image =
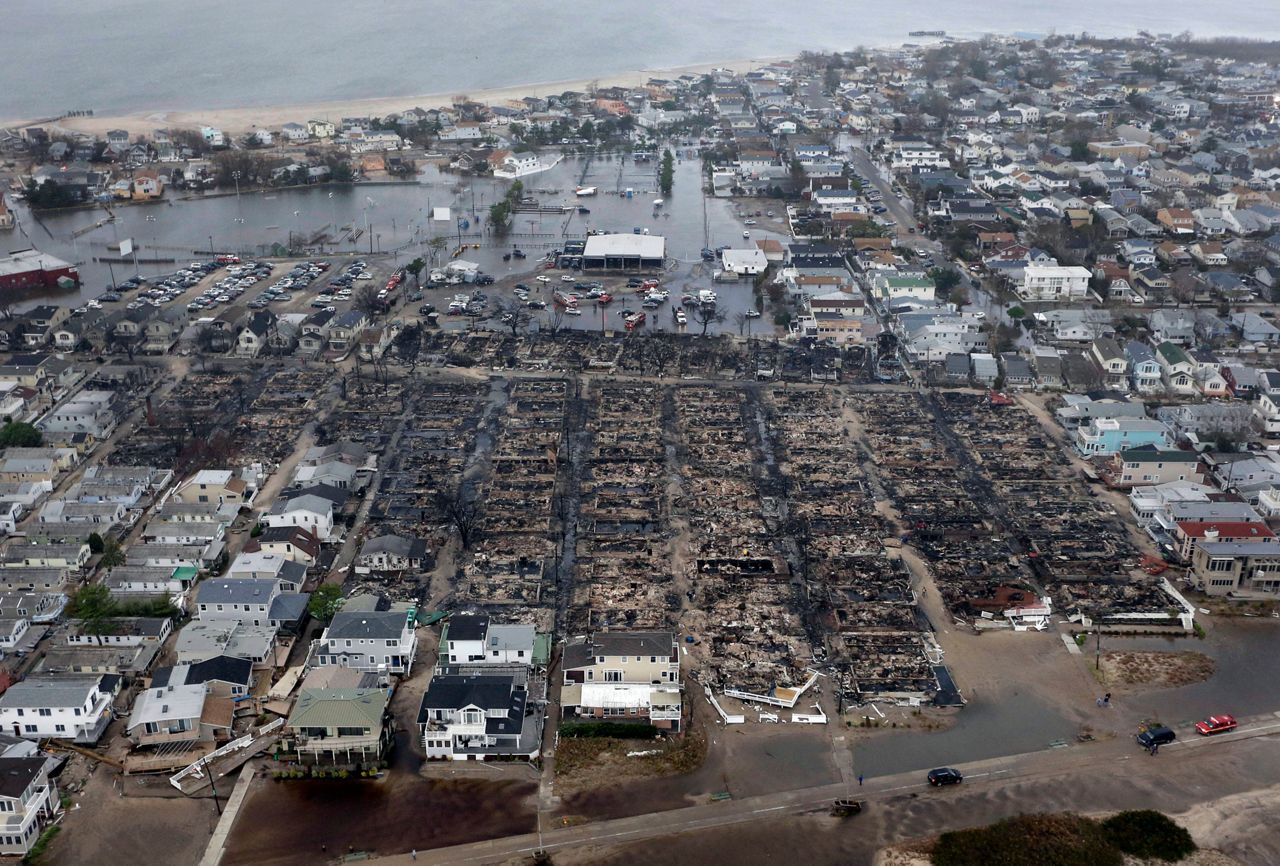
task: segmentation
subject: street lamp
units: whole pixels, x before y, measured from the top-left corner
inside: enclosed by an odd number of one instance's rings
[[[295,224],[295,231],[299,237],[299,244],[302,245],[298,218],[299,218],[301,211],[296,209],[293,213]],[[292,250],[292,241],[289,245],[291,252]]]
[[[233,220],[237,225],[238,248],[237,252],[244,250],[243,235],[243,225],[246,220],[242,217],[237,217]]]
[[[156,224],[158,218],[152,215],[148,215],[144,218],[146,222],[151,224],[151,231],[153,242],[152,250],[153,252],[153,260],[155,260],[157,243]],[[135,267],[137,261],[135,251]]]

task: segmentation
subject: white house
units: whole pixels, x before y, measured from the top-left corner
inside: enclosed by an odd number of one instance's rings
[[[268,526],[303,527],[315,534],[321,541],[333,540],[334,532],[333,504],[328,500],[314,494],[303,494],[287,500],[278,500],[264,517],[263,522]]]
[[[57,787],[49,775],[50,766],[57,766],[53,759],[38,755],[0,757],[0,815],[4,816],[0,828],[0,855],[22,857],[28,854],[42,835],[44,827],[54,821],[63,812]]]
[[[532,625],[502,625],[491,623],[487,615],[463,613],[450,617],[442,632],[439,653],[440,663],[452,666],[461,665],[494,664],[505,665],[512,664],[531,665],[536,634]]]
[[[1024,268],[1022,285],[1018,290],[1018,296],[1027,301],[1068,301],[1081,300],[1086,296],[1091,275],[1088,269],[1078,266],[1067,266],[1030,263]]]
[[[30,678],[10,686],[0,698],[0,730],[27,739],[58,738],[85,744],[95,744],[111,722],[112,695],[102,688],[102,676],[60,677]]]

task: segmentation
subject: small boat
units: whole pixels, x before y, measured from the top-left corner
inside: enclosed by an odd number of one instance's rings
[[[597,194],[597,187],[591,186],[583,186],[585,187],[580,187],[575,190],[575,195],[584,197],[589,196],[593,196]]]

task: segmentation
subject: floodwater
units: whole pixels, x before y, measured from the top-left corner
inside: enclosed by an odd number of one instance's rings
[[[1256,618],[1204,618],[1207,638],[1103,637],[1103,650],[1199,651],[1217,660],[1215,676],[1204,682],[1183,687],[1120,696],[1118,703],[1130,716],[1158,718],[1172,724],[1188,723],[1218,712],[1244,716],[1280,711],[1280,620]],[[990,694],[973,698],[959,713],[954,727],[935,733],[908,732],[878,736],[855,747],[855,767],[869,777],[1007,756],[1041,750],[1057,739],[1072,742],[1079,730],[1079,722],[1067,717],[1063,710],[1028,694]]]
[[[574,207],[570,212],[516,214],[507,234],[495,235],[487,225],[488,208],[506,194],[510,181],[460,176],[427,164],[414,181],[320,186],[167,199],[167,203],[114,206],[115,220],[95,227],[107,214],[101,207],[45,214],[37,220],[25,205],[15,207],[20,227],[13,240],[78,264],[83,282],[80,292],[50,295],[57,303],[83,303],[129,275],[169,273],[213,249],[263,257],[293,236],[315,241],[317,254],[390,254],[393,264],[430,254],[426,243],[433,237],[448,238],[450,251],[460,243],[481,245],[462,254],[492,276],[531,280],[540,257],[592,229],[622,232],[644,231],[666,237],[671,268],[662,280],[677,303],[682,290],[711,287],[711,268],[699,258],[703,246],[743,245],[765,237],[784,238],[755,226],[745,230],[728,199],[703,198],[700,160],[687,149],[679,149],[672,192],[657,208],[657,161],[638,163],[618,155],[565,158],[549,170],[522,178],[525,194],[544,208]],[[724,322],[708,327],[709,334],[738,329],[733,316],[753,305],[750,283],[717,285]],[[620,330],[619,302],[605,309],[592,305],[579,317],[566,317],[563,327]],[[117,246],[124,239],[133,239],[139,262],[109,265],[95,258],[118,259]],[[669,303],[648,315],[648,329],[675,330]],[[578,198],[573,191],[581,185],[598,187],[598,195]],[[518,246],[529,258],[503,261],[503,255]],[[450,208],[449,221],[430,219],[436,208]],[[24,306],[44,302],[44,296],[30,296]],[[702,329],[691,321],[687,330],[695,334]],[[354,233],[355,241],[331,242]]]
[[[1203,682],[1181,687],[1150,692],[1126,698],[1126,702],[1144,715],[1174,724],[1193,721],[1218,713],[1246,716],[1280,711],[1280,620],[1271,618],[1228,618],[1200,617],[1200,621],[1206,630],[1206,638],[1181,640],[1157,637],[1103,639],[1102,650],[1173,651],[1191,651],[1205,653],[1218,663],[1214,676]]]
[[[420,761],[408,746],[409,732],[399,732],[390,771],[384,780],[256,780],[229,840],[223,864],[307,864],[325,862],[351,851],[385,855],[534,832],[537,818],[526,802],[537,787],[531,783],[482,781],[477,779],[429,780],[416,776]]]
[[[1091,0],[1062,4],[1025,0],[991,0],[976,14],[972,4],[931,0],[902,0],[896,3],[796,2],[692,0],[654,0],[622,6],[577,0],[474,0],[465,4],[434,0],[313,0],[303,6],[289,0],[232,0],[176,6],[164,0],[5,0],[0,40],[0,118],[43,116],[71,109],[122,112],[279,105],[433,93],[464,93],[478,89],[599,77],[637,70],[903,42],[912,30],[943,30],[966,37],[991,31],[1040,36],[1054,31],[1131,35],[1142,29],[1274,39],[1280,30],[1273,2],[1227,3],[1222,0],[1165,0],[1156,16],[1150,6]]]

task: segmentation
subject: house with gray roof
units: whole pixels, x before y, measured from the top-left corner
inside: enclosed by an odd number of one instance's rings
[[[136,747],[174,746],[178,744],[213,743],[230,740],[234,712],[233,699],[209,694],[203,684],[180,684],[147,688],[138,695],[126,727],[128,737]]]
[[[387,572],[398,572],[423,569],[429,563],[427,544],[424,539],[404,537],[392,534],[385,534],[367,540],[361,548],[357,560],[357,567],[370,571]]]
[[[365,671],[408,676],[411,671],[417,644],[414,618],[416,611],[412,608],[386,611],[362,610],[340,610],[312,647],[308,662],[310,667],[334,665]]]
[[[110,723],[115,678],[100,676],[44,676],[32,677],[12,685],[0,697],[0,729],[15,736],[30,739],[58,738],[91,745],[97,742]]]
[[[230,578],[213,578],[198,585],[194,613],[195,618],[204,621],[237,621],[259,626],[272,626],[287,632],[293,632],[305,614],[310,594],[285,591],[279,579]]]

